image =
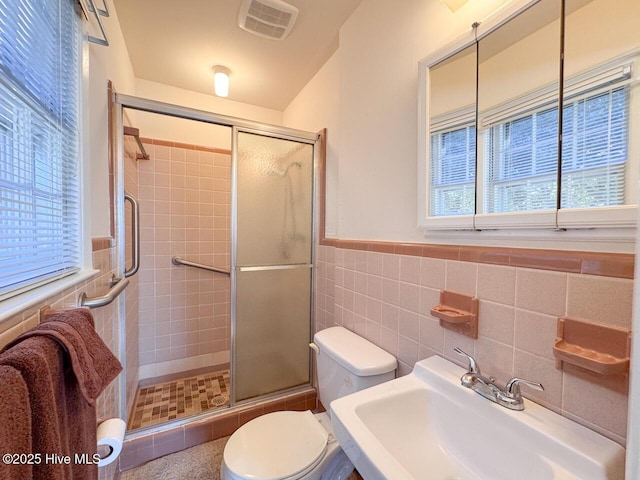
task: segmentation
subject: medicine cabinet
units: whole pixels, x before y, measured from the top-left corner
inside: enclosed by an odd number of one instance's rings
[[[511,4],[487,21],[473,25],[467,34],[420,62],[420,117],[418,225],[426,230],[575,229],[609,228],[630,230],[635,224],[640,147],[640,92],[638,87],[640,3],[636,0],[528,0]]]

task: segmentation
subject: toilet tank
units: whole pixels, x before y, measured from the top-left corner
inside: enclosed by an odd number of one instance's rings
[[[367,340],[342,327],[331,327],[316,333],[314,337],[314,343],[318,346],[317,363],[318,387],[320,401],[328,411],[330,402],[341,397],[395,378],[395,370],[397,366],[396,358]]]

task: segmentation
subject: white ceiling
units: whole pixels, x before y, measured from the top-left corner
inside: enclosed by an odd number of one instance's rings
[[[238,14],[242,0],[114,0],[121,27],[136,77],[207,94],[213,94],[213,65],[224,65],[232,71],[228,99],[282,111],[314,75],[337,48],[339,29],[362,0],[286,0],[299,9],[297,20],[289,36],[283,40],[272,40],[257,36],[238,27]]]

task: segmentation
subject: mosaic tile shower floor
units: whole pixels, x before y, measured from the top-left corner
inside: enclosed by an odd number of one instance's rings
[[[205,411],[229,405],[230,379],[228,369],[160,383],[139,388],[136,397],[128,428],[133,429],[150,426],[168,421],[193,415]]]

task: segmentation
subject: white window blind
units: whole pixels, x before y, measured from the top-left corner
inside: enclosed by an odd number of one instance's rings
[[[628,79],[631,72],[631,63],[627,62],[613,62],[571,79],[565,84],[565,98],[563,104],[563,126],[561,208],[582,208],[624,205],[625,164],[627,159],[629,94]],[[500,213],[557,209],[558,167],[558,105],[549,105],[549,86],[536,93],[530,94],[484,115],[480,122],[486,128],[486,168],[484,213]]]
[[[581,208],[625,205],[625,170],[628,157],[629,87],[624,86],[616,88],[609,88],[602,92],[564,104],[563,118],[562,179],[561,208]]]
[[[0,300],[62,277],[78,270],[80,265],[80,203],[78,158],[79,66],[79,43],[80,27],[73,0],[0,0]]]
[[[431,119],[430,126],[431,135],[430,140],[430,215],[435,216],[447,216],[473,214],[475,209],[475,149],[476,143],[475,108],[467,108]]]
[[[510,121],[505,122],[491,128],[487,137],[487,171],[485,211],[491,213],[514,212],[556,209],[558,134],[558,121],[557,108],[552,108]]]

